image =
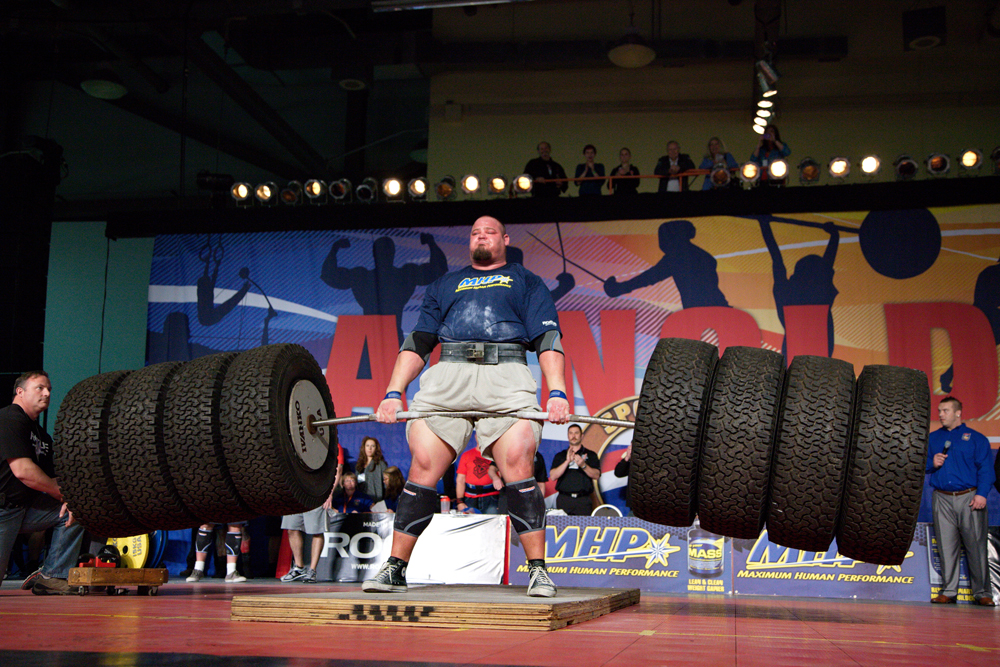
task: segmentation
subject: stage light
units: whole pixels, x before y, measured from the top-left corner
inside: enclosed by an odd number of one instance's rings
[[[475,174],[466,174],[461,180],[461,190],[467,195],[475,195],[480,190],[480,179]]]
[[[768,118],[772,116],[772,111],[768,109],[761,108],[756,111],[756,116],[764,119]]]
[[[306,197],[309,199],[311,203],[318,204],[325,202],[328,189],[326,185],[322,180],[312,179],[306,182],[304,190]]]
[[[423,178],[414,178],[409,181],[407,189],[412,201],[425,201],[427,193],[427,181]]]
[[[833,157],[828,164],[828,171],[831,177],[840,179],[848,176],[850,172],[850,161],[844,157]]]
[[[753,126],[752,124],[752,130],[756,133],[760,135],[763,135],[765,131],[765,125],[754,124]]]
[[[877,174],[881,167],[881,162],[877,155],[868,155],[863,157],[860,163],[861,170],[865,176],[873,176]]]
[[[350,180],[346,179],[341,179],[329,184],[329,192],[333,199],[338,203],[346,203],[352,200],[353,186]]]
[[[994,175],[1000,175],[1000,147],[995,147],[992,151],[990,155],[991,161],[993,162],[994,170]]]
[[[402,202],[403,198],[404,188],[402,183],[399,179],[391,178],[382,182],[382,190],[388,202]]]
[[[493,196],[502,196],[505,194],[508,184],[506,177],[502,175],[495,175],[489,179],[487,186],[488,193]]]
[[[769,98],[775,96],[778,92],[776,88],[771,88],[770,90],[766,90],[762,92],[762,97],[767,98]]]
[[[983,161],[983,153],[977,149],[968,149],[962,152],[960,160],[961,166],[967,171],[979,169],[982,165]]]
[[[455,197],[456,183],[454,177],[446,174],[435,186],[435,193],[439,201],[447,201],[452,199]]]
[[[265,182],[267,183],[258,184],[254,190],[254,194],[257,200],[263,205],[275,205],[277,202],[277,190],[276,185],[272,182]]]
[[[355,197],[358,202],[368,204],[374,203],[377,198],[378,182],[373,178],[367,176],[355,189]]]
[[[773,107],[773,100],[763,99],[758,101],[757,106],[763,109],[769,109]]]
[[[770,180],[780,180],[786,178],[788,171],[788,163],[783,159],[778,159],[770,162],[768,165],[768,175]]]
[[[762,128],[766,127],[768,123],[768,121],[763,118],[759,117],[755,117],[753,121],[755,125],[759,126]]]
[[[798,164],[799,178],[801,185],[812,185],[819,182],[821,171],[819,163],[811,157],[806,157]]]
[[[780,77],[777,72],[771,64],[765,60],[758,60],[756,66],[758,72],[765,82],[772,85],[776,83]]]
[[[291,181],[280,191],[280,199],[283,204],[290,205],[296,205],[302,202],[302,186],[300,182],[296,181]]]
[[[936,177],[945,175],[950,169],[950,158],[946,155],[942,153],[932,153],[926,160],[926,167],[930,175]]]
[[[728,186],[731,180],[731,175],[727,166],[723,163],[714,165],[709,175],[709,178],[713,188],[716,188]]]
[[[230,189],[231,197],[236,201],[237,205],[249,205],[252,201],[250,197],[252,191],[250,183],[242,182],[237,182]]]
[[[742,182],[752,184],[757,182],[760,177],[760,168],[755,162],[747,162],[742,165],[739,174]]]
[[[531,176],[527,174],[522,174],[516,178],[513,184],[514,194],[524,194],[531,191],[533,186],[533,180]]]
[[[897,181],[907,181],[913,179],[917,173],[919,168],[916,162],[907,155],[901,155],[893,163]]]

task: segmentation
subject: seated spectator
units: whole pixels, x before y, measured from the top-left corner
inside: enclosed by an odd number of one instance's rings
[[[716,137],[712,137],[708,143],[708,153],[704,158],[698,168],[701,169],[713,170],[718,166],[723,166],[730,172],[730,177],[727,186],[736,186],[739,182],[734,173],[739,167],[737,162],[732,154],[726,151],[725,146],[720,138]],[[710,173],[705,176],[702,190],[709,190],[717,187],[712,180],[712,174]]]
[[[627,147],[623,147],[620,151],[620,164],[613,169],[610,174],[611,177],[632,176],[636,177],[640,175],[639,169],[631,164],[631,152]],[[637,178],[613,178],[609,180],[609,190],[616,195],[628,195],[635,194],[639,185],[640,180]]]
[[[347,514],[356,513],[366,513],[371,511],[372,499],[358,487],[357,477],[355,473],[346,470],[341,479],[342,489],[334,494],[332,501],[332,508],[335,512]]]
[[[605,166],[601,163],[595,163],[596,149],[593,145],[589,144],[583,148],[583,154],[585,158],[585,162],[576,166],[575,178],[584,178],[601,177],[605,176]],[[604,180],[592,180],[590,181],[577,181],[576,184],[579,189],[579,196],[601,195],[601,189],[604,183]]]
[[[383,473],[383,484],[385,491],[383,499],[387,512],[391,513],[395,513],[398,503],[399,497],[405,484],[405,480],[399,468],[395,466],[389,466]]]
[[[688,190],[688,176],[678,177],[677,174],[695,169],[694,164],[689,155],[680,152],[680,144],[676,141],[670,141],[667,145],[667,154],[659,159],[653,173],[662,177],[659,182],[658,192],[678,192]]]
[[[361,490],[371,498],[374,504],[383,499],[384,495],[383,472],[389,467],[383,456],[379,441],[375,437],[365,436],[358,457],[356,467],[358,484]]]
[[[472,508],[484,514],[497,514],[499,510],[499,492],[503,485],[499,472],[495,464],[481,455],[476,446],[463,453],[459,461],[456,477],[457,510],[464,512]]]
[[[783,159],[790,155],[791,151],[788,145],[782,142],[777,126],[769,123],[761,136],[758,146],[750,156],[750,160],[761,167],[761,183],[769,180],[767,167],[772,162],[779,159]],[[782,185],[786,182],[787,178],[773,181],[770,184]]]

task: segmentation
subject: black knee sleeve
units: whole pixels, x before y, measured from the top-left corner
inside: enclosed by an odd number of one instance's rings
[[[236,556],[240,554],[242,541],[243,541],[242,532],[231,533],[227,532],[225,540],[225,544],[227,553],[227,556]]]
[[[508,506],[508,511],[513,527],[518,535],[545,529],[545,502],[542,494],[534,478],[530,478],[521,481],[507,484],[505,490]]]
[[[196,551],[202,553],[208,553],[213,541],[213,530],[207,530],[199,529],[197,534],[195,546],[196,546]]]
[[[394,522],[394,530],[416,537],[419,537],[429,524],[435,511],[440,508],[440,500],[436,489],[420,485],[407,481],[400,495]]]

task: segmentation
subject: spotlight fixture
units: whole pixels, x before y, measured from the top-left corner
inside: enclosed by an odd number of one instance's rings
[[[480,189],[480,179],[475,174],[466,174],[461,180],[461,190],[467,195],[474,196]]]
[[[719,164],[717,163],[712,169],[708,177],[711,183],[713,188],[718,188],[728,186],[731,180],[731,175],[727,166],[723,163]]]
[[[525,194],[531,192],[533,185],[533,180],[531,176],[527,174],[522,174],[515,179],[513,183],[513,190],[515,194]]]
[[[819,182],[821,171],[819,163],[811,157],[806,157],[798,164],[799,178],[801,185],[812,185]]]
[[[291,181],[280,191],[280,199],[283,204],[290,205],[296,205],[301,203],[303,192],[301,183],[297,181]]]
[[[772,161],[768,165],[768,178],[772,181],[784,179],[787,175],[788,171],[788,163],[783,159],[777,159]]]
[[[960,162],[961,166],[967,171],[976,170],[982,167],[983,159],[983,153],[977,149],[967,149],[961,153]]]
[[[489,179],[487,186],[487,190],[489,194],[496,197],[503,196],[506,191],[508,183],[506,177],[502,175],[495,175]]]
[[[776,70],[774,69],[773,65],[765,60],[760,60],[756,62],[756,67],[759,74],[767,84],[774,85],[780,77]]]
[[[757,182],[760,177],[760,166],[753,162],[745,162],[742,166],[739,173],[742,182],[752,184]]]
[[[833,157],[828,164],[828,171],[831,177],[839,179],[847,177],[850,172],[850,161],[845,157]]]
[[[773,100],[765,99],[760,99],[757,104],[758,107],[764,109],[770,109],[774,104]]]
[[[919,168],[916,162],[909,155],[901,155],[893,163],[897,181],[907,181],[913,179],[917,173]]]
[[[338,203],[345,203],[350,202],[352,198],[353,186],[350,180],[346,179],[341,179],[331,183],[330,182],[329,189],[330,196]]]
[[[769,84],[766,79],[762,74],[758,73],[757,78],[758,84],[760,88],[762,97],[771,97],[776,94],[777,90],[773,86],[773,84]]]
[[[368,204],[374,203],[377,199],[378,183],[374,178],[366,177],[355,189],[355,197],[358,202]]]
[[[446,174],[435,186],[435,193],[439,201],[447,201],[452,199],[455,197],[456,183],[454,177]]]
[[[862,158],[860,164],[861,170],[863,174],[870,177],[876,175],[879,171],[881,167],[881,162],[878,156],[874,155],[867,155]]]
[[[243,206],[249,205],[252,203],[251,196],[252,189],[250,184],[245,182],[237,182],[232,185],[230,192],[231,196],[236,203]]]
[[[763,108],[759,108],[756,113],[756,116],[762,118],[766,119],[772,116],[772,111],[768,109]]]
[[[775,96],[778,92],[776,88],[771,88],[767,90],[762,90],[762,97],[769,98]]]
[[[765,125],[761,124],[756,124],[756,123],[751,126],[753,131],[759,135],[763,135],[765,131]]]
[[[272,182],[265,182],[267,183],[258,184],[254,190],[254,194],[257,200],[263,205],[271,206],[277,204],[277,195],[278,193],[276,185]]]
[[[328,189],[326,184],[322,180],[312,179],[306,182],[304,190],[307,198],[312,204],[321,204],[326,202]]]
[[[930,175],[936,177],[945,175],[950,169],[950,158],[946,155],[942,153],[932,153],[926,160],[926,167]]]
[[[425,201],[427,193],[427,181],[423,178],[414,178],[409,181],[407,189],[412,201]]]
[[[1000,145],[991,151],[990,157],[994,167],[994,175],[1000,175]]]
[[[768,124],[768,121],[763,118],[759,117],[755,117],[753,121],[755,125],[759,126],[763,128]]]
[[[390,178],[383,181],[382,186],[382,190],[388,202],[402,202],[403,200],[404,188],[402,182],[396,178]]]

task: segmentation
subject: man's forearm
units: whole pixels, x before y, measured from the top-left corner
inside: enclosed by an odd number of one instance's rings
[[[387,391],[397,391],[403,394],[411,382],[419,375],[425,364],[423,358],[419,355],[408,350],[401,350],[398,355],[388,384]]]
[[[42,492],[60,501],[63,500],[57,481],[45,473],[38,465],[28,458],[8,459],[13,475],[26,486],[34,490]]]

